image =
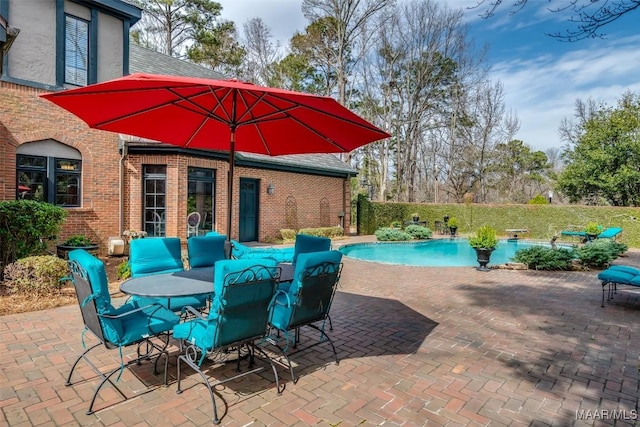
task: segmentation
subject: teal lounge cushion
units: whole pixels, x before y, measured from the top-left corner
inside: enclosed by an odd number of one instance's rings
[[[636,278],[636,275],[623,271],[611,269],[610,268],[600,272],[597,277],[600,280],[607,282],[626,284],[630,283],[632,279]]]
[[[622,228],[616,227],[611,227],[602,231],[597,237],[600,238],[613,238],[615,237],[622,232]]]
[[[616,270],[626,272],[630,274],[636,275],[640,275],[640,268],[632,267],[633,266],[619,265],[612,265],[607,269],[610,270]]]

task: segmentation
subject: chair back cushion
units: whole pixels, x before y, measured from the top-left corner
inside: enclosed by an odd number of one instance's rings
[[[181,250],[180,239],[176,237],[153,237],[149,238],[135,239],[130,242],[130,256],[129,261],[131,268],[131,277],[139,277],[154,274],[176,272],[184,269],[181,257]]]
[[[331,250],[331,239],[324,237],[314,236],[302,234],[298,234],[296,237],[294,249],[293,260],[293,264],[297,263],[297,259],[300,254],[305,253],[327,251]]]
[[[189,259],[189,264],[191,268],[209,267],[214,266],[217,261],[226,259],[225,242],[226,244],[226,236],[220,235],[216,236],[202,236],[192,237],[187,240]]]
[[[325,251],[300,254],[295,267],[293,280],[286,294],[278,294],[272,312],[271,324],[275,327],[285,331],[302,325],[325,319],[329,313],[330,308],[340,276],[342,253],[338,251]]]
[[[231,259],[232,255],[232,243],[228,240],[226,235],[221,234],[215,231],[210,231],[205,234],[205,237],[219,236],[223,236],[225,239],[225,258],[227,259]]]

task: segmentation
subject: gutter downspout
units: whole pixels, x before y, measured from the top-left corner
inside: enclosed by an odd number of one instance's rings
[[[127,154],[127,150],[128,146],[127,141],[120,136],[120,141],[121,145],[120,149],[121,153],[119,164],[119,237],[122,237],[124,233],[124,195],[123,197],[124,189],[124,161]]]

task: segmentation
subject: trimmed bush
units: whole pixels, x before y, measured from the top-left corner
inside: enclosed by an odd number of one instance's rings
[[[330,238],[343,236],[343,229],[338,226],[333,227],[306,228],[300,229],[297,234],[304,234],[314,236],[322,237],[326,237]]]
[[[525,264],[531,269],[542,270],[570,270],[572,261],[576,256],[575,251],[563,248],[555,249],[542,246],[534,246],[516,251],[513,261]]]
[[[296,231],[292,229],[280,229],[280,233],[283,240],[286,241],[295,241]]]
[[[131,277],[131,267],[128,261],[129,260],[124,260],[118,265],[117,270],[117,278],[122,280],[127,279]]]
[[[69,278],[69,272],[68,265],[66,261],[55,256],[45,255],[47,256],[35,256],[23,258],[5,267],[4,272],[4,285],[13,293],[20,293],[42,295],[47,295],[58,293]]]
[[[401,241],[412,240],[412,236],[406,232],[402,230],[390,228],[381,228],[375,231],[375,235],[379,241]]]
[[[27,200],[0,201],[0,273],[7,266],[18,259],[33,255],[43,254],[45,248],[44,240],[55,239],[67,214],[65,210],[51,204]]]
[[[590,267],[595,267],[599,268],[607,266],[612,261],[618,257],[622,252],[619,251],[623,248],[620,245],[612,241],[605,239],[599,239],[601,240],[596,240],[584,245],[577,250],[578,256],[583,265]]]
[[[433,233],[428,227],[413,224],[406,227],[404,231],[408,234],[414,239],[426,239],[431,238]]]

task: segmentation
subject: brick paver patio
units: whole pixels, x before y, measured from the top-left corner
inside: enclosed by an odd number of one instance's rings
[[[224,401],[218,400],[223,425],[313,425],[336,426],[375,425],[471,425],[516,425],[635,425],[640,391],[640,294],[622,293],[601,309],[601,288],[594,272],[546,272],[495,270],[485,274],[472,268],[439,268],[391,266],[345,259],[341,286],[332,307],[333,337],[342,361],[336,366],[328,346],[319,346],[296,358],[299,381],[293,385],[285,369],[279,370],[286,390],[278,397],[268,371],[229,383],[218,389]],[[119,382],[129,393],[140,395],[123,403],[109,386],[102,391],[95,415],[85,415],[96,381],[88,367],[77,371],[87,380],[65,388],[65,380],[76,354],[82,350],[80,313],[77,305],[44,311],[0,317],[0,426],[65,426],[69,425],[124,426],[211,426],[211,409],[207,389],[197,384],[191,370],[182,395],[176,395],[174,347],[168,388],[158,387],[160,376],[154,377],[148,363],[124,372]],[[117,351],[99,351],[102,364],[119,365]],[[640,267],[640,252],[632,252],[618,262]],[[591,419],[575,420],[579,414]]]

